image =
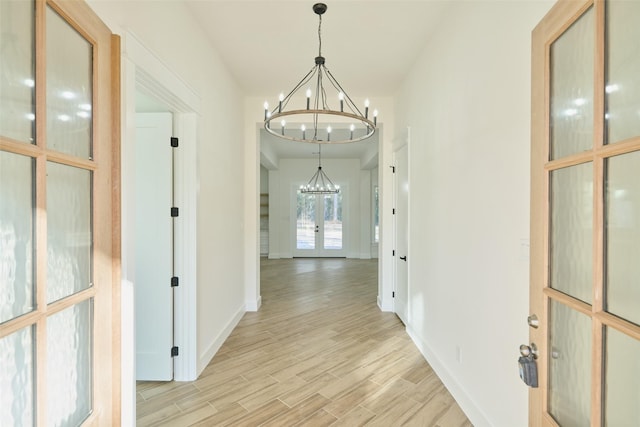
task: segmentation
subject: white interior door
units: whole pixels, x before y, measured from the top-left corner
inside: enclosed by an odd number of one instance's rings
[[[313,194],[303,194],[297,189],[294,197],[296,202],[294,207],[296,220],[294,224],[294,256],[301,257],[346,257],[346,251],[344,239],[344,209],[345,191],[343,187],[340,192],[336,194],[317,195]]]
[[[395,185],[394,189],[395,197],[395,256],[394,260],[395,264],[395,285],[394,310],[398,316],[406,326],[408,319],[408,223],[409,193],[408,170],[408,144],[405,144],[394,152],[395,174]]]
[[[173,360],[171,354],[173,343],[173,289],[170,284],[173,273],[173,219],[170,213],[173,201],[173,173],[172,148],[170,144],[172,133],[172,113],[145,113],[136,115],[136,167],[135,282],[136,366],[136,380],[171,380],[173,376]]]

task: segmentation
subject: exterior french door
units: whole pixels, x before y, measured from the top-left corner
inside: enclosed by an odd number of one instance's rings
[[[640,426],[640,55],[640,1],[560,1],[533,32],[531,272],[531,311],[538,319],[530,318],[530,346],[537,354],[539,386],[530,391],[530,426]]]
[[[118,151],[119,113],[118,109],[119,41],[82,1],[26,1],[0,1],[0,400],[0,424],[21,426],[70,425],[114,425],[120,422],[119,317],[119,166]]]
[[[296,189],[296,212],[294,256],[309,257],[340,257],[345,256],[346,250],[344,246],[343,235],[343,189],[340,193],[323,195],[319,194],[304,194]]]

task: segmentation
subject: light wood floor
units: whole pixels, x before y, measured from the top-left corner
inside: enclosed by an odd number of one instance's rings
[[[197,381],[186,383],[139,382],[137,388],[137,414],[139,426],[299,426],[418,426],[467,427],[471,424],[407,335],[402,324],[394,314],[381,312],[376,304],[377,288],[377,262],[372,260],[321,259],[263,260],[261,268],[262,307],[257,313],[247,313]]]

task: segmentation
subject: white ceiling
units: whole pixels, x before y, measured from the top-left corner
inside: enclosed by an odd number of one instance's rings
[[[314,65],[314,59],[318,52],[318,17],[312,10],[313,1],[291,0],[280,1],[210,0],[193,0],[186,3],[246,95],[276,100],[280,92],[288,92]],[[417,0],[409,1],[371,0],[367,1],[334,0],[325,2],[328,8],[322,19],[322,52],[328,68],[352,98],[392,97],[416,58],[428,40],[429,34],[437,24],[450,1]],[[305,150],[304,145],[295,152],[285,153],[287,145],[280,145],[272,149],[287,157],[312,157],[317,150]],[[350,156],[357,156],[352,150],[368,148],[363,144],[351,147],[332,147],[326,150],[328,157],[340,156],[332,152],[342,150]],[[379,119],[384,122],[383,114]]]

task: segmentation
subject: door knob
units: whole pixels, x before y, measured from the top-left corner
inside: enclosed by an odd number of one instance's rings
[[[399,258],[399,259],[405,261],[406,263],[407,259],[407,256],[402,256],[400,257]]]
[[[519,351],[520,349],[520,354],[524,357],[529,357],[531,354],[535,360],[538,356],[538,351],[536,343],[532,343],[529,345],[524,344],[520,346]]]

